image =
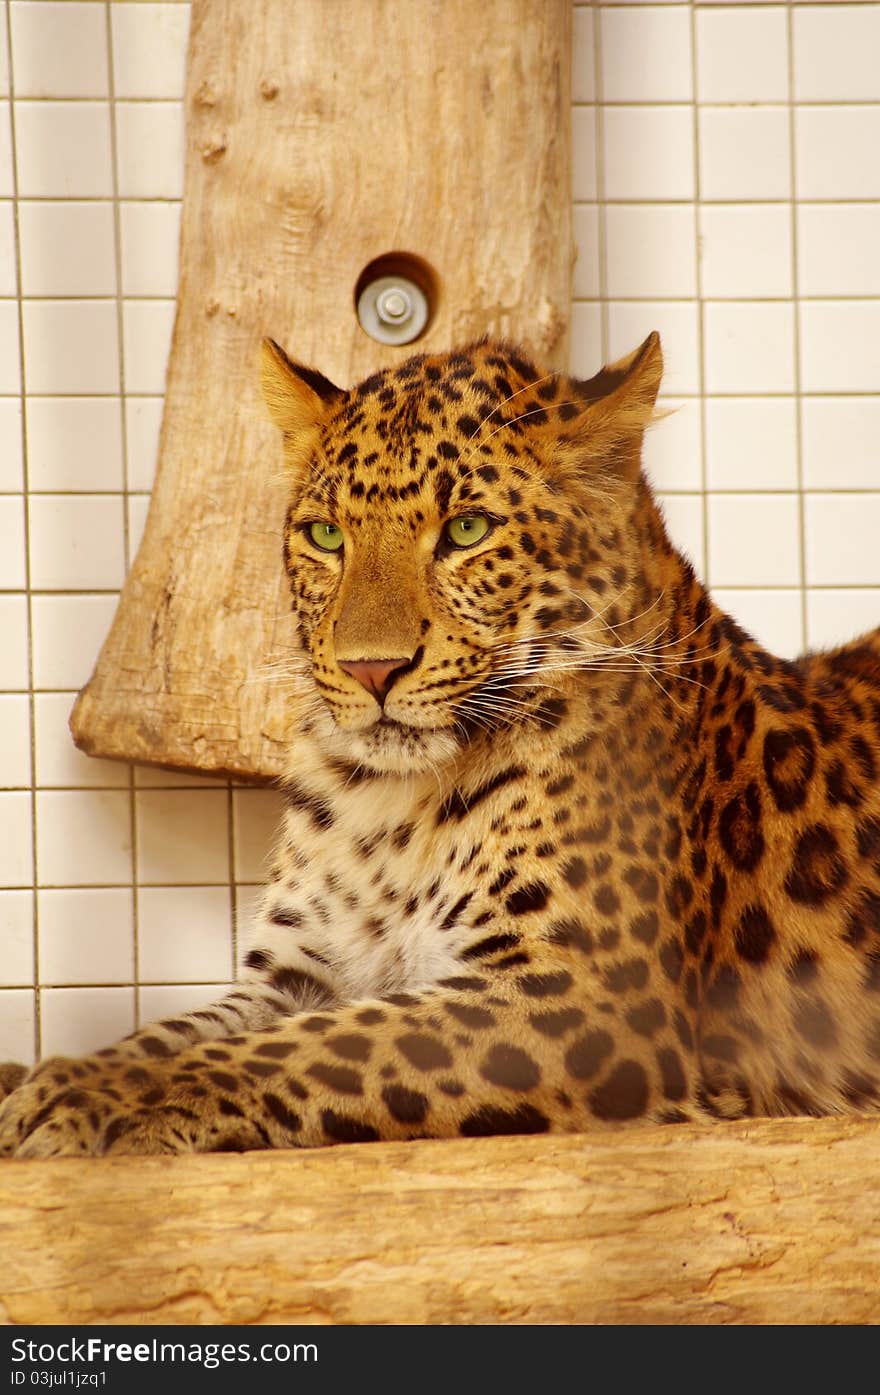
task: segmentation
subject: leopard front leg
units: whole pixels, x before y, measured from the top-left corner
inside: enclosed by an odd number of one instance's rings
[[[155,1063],[149,1099],[107,1075],[95,1086],[100,1106],[95,1120],[58,1122],[70,1110],[88,1109],[61,1093],[20,1122],[17,1156],[49,1156],[67,1152],[144,1153],[307,1146],[394,1139],[578,1130],[633,1119],[701,1120],[696,1063],[690,1054],[662,1041],[608,1029],[608,1020],[576,1006],[523,996],[476,976],[464,975],[421,993],[352,1004],[319,1013],[304,1013],[262,1031],[228,1039],[221,1047],[198,1044],[180,1058]]]

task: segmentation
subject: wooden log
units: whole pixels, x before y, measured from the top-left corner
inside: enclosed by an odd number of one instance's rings
[[[436,350],[491,331],[529,342],[544,360],[564,364],[570,289],[570,1],[557,0],[333,0],[194,0],[186,100],[187,140],[178,306],[169,365],[158,474],[143,541],[93,676],[76,703],[70,724],[77,744],[88,753],[204,772],[270,778],[280,774],[286,748],[285,684],[278,674],[295,641],[280,558],[285,489],[279,479],[280,445],[256,394],[258,341],[267,334],[344,386],[417,350]],[[417,345],[389,348],[367,337],[355,315],[355,288],[363,268],[385,254],[404,252],[423,259],[434,273],[434,317]]]
[[[876,1185],[880,1122],[850,1119],[764,1121],[711,1127],[644,1127],[586,1136],[382,1144],[315,1151],[155,1159],[65,1160],[0,1164],[0,1315],[5,1323],[857,1323],[880,1320],[880,1221]]]

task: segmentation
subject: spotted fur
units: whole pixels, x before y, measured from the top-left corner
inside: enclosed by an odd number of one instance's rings
[[[655,335],[635,354],[584,382],[541,370],[511,345],[486,341],[447,355],[418,356],[345,392],[268,345],[264,373],[267,403],[283,434],[291,487],[284,551],[304,659],[292,674],[290,761],[283,828],[242,983],[218,1005],[158,1024],[83,1061],[45,1061],[9,1097],[0,1116],[0,1145],[23,1156],[307,1146],[397,1138],[579,1130],[640,1118],[676,1122],[759,1113],[874,1111],[880,1082],[880,633],[792,664],[769,655],[717,608],[669,539],[639,462],[662,371]],[[448,520],[476,514],[489,522],[485,536],[467,548],[450,542]],[[313,523],[341,529],[342,549],[324,551],[311,538]]]

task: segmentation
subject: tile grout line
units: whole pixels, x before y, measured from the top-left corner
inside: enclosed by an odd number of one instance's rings
[[[698,54],[697,9],[691,2],[689,31],[691,50],[692,116],[694,193],[693,214],[695,245],[695,276],[697,308],[697,331],[699,378],[698,406],[700,429],[700,484],[703,542],[703,583],[710,590],[709,517],[709,505],[707,451],[706,369],[705,338],[705,305],[702,270],[700,145],[698,90]]]
[[[118,398],[120,406],[123,520],[123,548],[127,575],[131,567],[129,514],[128,419],[125,354],[123,276],[119,187],[119,164],[112,11],[110,0],[104,0],[108,87],[109,121],[116,290],[115,301],[119,363],[119,383]],[[139,963],[140,959],[137,821],[137,801],[133,764],[128,764],[129,828],[131,855],[133,997],[134,1028],[140,1025]]]
[[[799,289],[798,248],[798,192],[795,123],[794,20],[792,0],[788,0],[786,7],[786,40],[787,48],[790,193],[791,268],[792,284],[791,288],[795,414],[795,436],[797,483],[798,535],[801,611],[801,651],[806,651],[808,628],[806,529],[803,469],[803,417],[801,359],[801,323]]]
[[[38,989],[40,957],[39,926],[39,903],[37,887],[37,791],[35,717],[33,609],[32,605],[28,449],[26,405],[26,382],[22,287],[21,234],[18,203],[19,176],[15,104],[15,85],[10,0],[5,0],[4,19],[6,29],[9,93],[9,126],[12,162],[13,218],[16,285],[16,298],[18,306],[18,352],[19,364],[20,436],[22,452],[22,500],[27,606],[28,696],[30,735],[31,787],[30,791],[32,928],[33,978],[32,989],[34,1060],[39,1059],[41,1052],[42,1024],[41,1001]]]
[[[602,42],[601,23],[602,11],[600,0],[593,0],[592,7],[593,55],[593,71],[595,106],[594,144],[596,178],[597,238],[597,250],[599,281],[600,339],[602,363],[610,362],[609,329],[609,316],[607,290],[607,202],[605,195],[604,88],[602,68]]]

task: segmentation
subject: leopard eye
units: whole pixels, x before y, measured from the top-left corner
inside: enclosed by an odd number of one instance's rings
[[[470,547],[486,536],[490,527],[490,520],[485,515],[464,515],[448,521],[445,527],[445,536],[455,547],[462,548]]]
[[[327,551],[337,551],[342,548],[344,540],[342,530],[337,525],[327,522],[315,522],[310,525],[308,530],[311,540],[321,549]]]

